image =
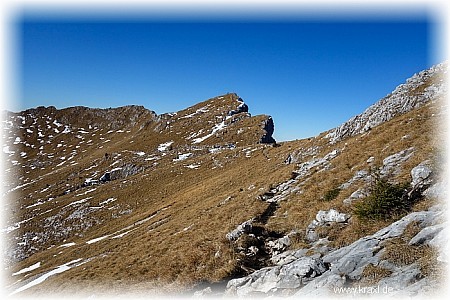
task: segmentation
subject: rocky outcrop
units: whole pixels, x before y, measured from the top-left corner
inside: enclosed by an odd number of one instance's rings
[[[396,222],[370,236],[359,239],[350,245],[331,252],[323,257],[323,261],[331,265],[330,269],[319,278],[311,282],[303,289],[298,291],[296,295],[318,295],[325,296],[335,288],[343,287],[352,282],[361,280],[364,269],[369,265],[382,267],[392,272],[391,275],[384,278],[378,284],[384,286],[388,286],[392,288],[392,293],[398,292],[422,280],[423,276],[420,276],[419,266],[414,263],[403,266],[394,265],[383,258],[386,242],[394,238],[402,236],[408,225],[415,223],[424,228],[415,236],[410,241],[411,244],[420,242],[425,243],[430,243],[433,239],[438,238],[440,225],[436,225],[443,213],[441,207],[435,207],[427,211],[415,212],[408,215]]]
[[[447,72],[447,63],[441,63],[414,75],[403,84],[399,85],[393,92],[368,108],[362,113],[352,118],[338,127],[330,131],[325,137],[334,143],[348,137],[356,135],[367,131],[397,116],[422,106],[429,101],[433,101],[445,96],[447,90],[443,75]]]
[[[272,117],[268,116],[264,122],[262,127],[265,133],[263,135],[260,140],[260,143],[272,144],[277,142],[275,140],[272,136],[274,132],[274,123]]]
[[[121,167],[118,167],[104,173],[99,179],[100,182],[106,182],[123,178],[137,174],[141,172],[145,169],[143,166],[139,166],[132,164],[126,164]]]
[[[227,285],[227,295],[235,295],[240,296],[253,295],[263,293],[267,295],[271,295],[279,293],[281,291],[288,291],[293,289],[297,289],[303,286],[313,278],[322,274],[327,270],[327,267],[321,259],[310,257],[302,257],[292,262],[284,265],[265,268],[257,271],[248,276],[242,278],[230,280]]]
[[[401,165],[406,161],[413,155],[414,149],[413,147],[406,149],[399,152],[391,155],[387,157],[383,160],[383,164],[380,170],[380,175],[383,177],[391,176],[393,175],[397,175],[400,171]]]
[[[232,116],[237,114],[245,112],[246,114],[248,111],[248,106],[240,97],[236,100],[240,103],[237,108],[228,112],[228,116]]]
[[[413,286],[420,285],[422,280],[430,284],[436,282],[431,282],[425,277],[421,276],[419,264],[414,263],[403,266],[398,266],[387,261],[384,257],[386,242],[401,236],[409,225],[415,223],[423,229],[409,241],[409,245],[437,245],[441,247],[445,243],[444,234],[445,224],[440,223],[443,214],[442,207],[436,206],[429,210],[412,213],[371,235],[362,238],[345,247],[330,252],[322,257],[315,255],[307,257],[308,249],[302,249],[294,251],[290,250],[275,256],[272,260],[276,266],[264,268],[242,278],[232,280],[228,282],[226,293],[230,295],[245,296],[253,295],[262,293],[266,296],[275,295],[291,295],[295,292],[295,297],[308,295],[329,296],[337,291],[346,291],[337,289],[347,286],[351,283],[359,281],[363,278],[363,270],[370,265],[388,269],[391,275],[381,280],[378,285],[392,287],[391,293],[413,290]]]

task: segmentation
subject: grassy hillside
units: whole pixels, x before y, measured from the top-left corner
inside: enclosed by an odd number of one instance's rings
[[[310,247],[304,232],[319,210],[335,209],[351,216],[347,224],[336,224],[322,230],[319,235],[328,238],[331,247],[339,248],[376,231],[402,216],[398,214],[379,220],[362,221],[354,216],[355,205],[359,200],[349,203],[344,201],[366,183],[356,180],[347,188],[341,187],[360,171],[370,172],[383,166],[383,159],[410,148],[410,154],[387,179],[392,183],[411,182],[410,169],[427,159],[436,164],[442,154],[442,136],[438,124],[442,117],[442,102],[435,101],[396,117],[364,133],[331,143],[324,133],[308,139],[276,143],[262,143],[270,132],[269,116],[251,116],[236,94],[227,94],[206,101],[176,113],[158,116],[142,107],[128,107],[106,110],[75,108],[60,110],[42,107],[20,113],[11,113],[6,116],[5,136],[11,147],[4,151],[7,177],[7,228],[4,241],[8,243],[8,267],[6,281],[9,290],[13,291],[31,282],[39,275],[65,265],[70,268],[21,293],[45,296],[49,291],[64,293],[88,293],[93,290],[111,293],[184,292],[203,282],[219,282],[234,276],[247,274],[258,267],[258,263],[239,252],[239,244],[226,239],[226,235],[242,223],[253,218],[253,225],[265,239],[275,239],[294,232],[290,249]],[[422,210],[434,204],[433,199],[420,198],[410,210]],[[265,199],[279,194],[281,200],[273,204]],[[39,267],[20,274],[10,275],[33,265]],[[282,195],[279,185],[289,187]],[[240,240],[248,246],[257,242]],[[260,263],[267,264],[266,258],[260,258]]]

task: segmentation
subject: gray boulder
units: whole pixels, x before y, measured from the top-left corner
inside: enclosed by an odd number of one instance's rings
[[[411,177],[412,179],[411,186],[415,188],[421,188],[429,186],[432,182],[432,176],[433,172],[430,166],[429,167],[430,162],[426,161],[413,168],[411,171]]]
[[[311,279],[324,273],[327,269],[322,260],[318,258],[306,257],[302,257],[292,262],[281,266],[268,267],[261,269],[245,277],[232,280],[228,282],[226,289],[226,295],[246,296],[259,293],[263,293],[267,295],[274,294],[287,290],[297,289],[309,282]]]
[[[348,214],[340,213],[335,209],[331,209],[327,211],[319,211],[316,216],[315,220],[312,221],[308,226],[306,230],[306,239],[310,241],[317,241],[319,237],[316,232],[316,228],[332,223],[343,223],[347,222],[350,217]]]
[[[269,241],[267,244],[268,248],[269,248],[271,253],[275,255],[285,250],[291,243],[289,236],[290,235],[287,235],[273,241]]]
[[[354,201],[360,199],[361,199],[368,196],[368,193],[366,189],[362,188],[360,188],[354,192],[347,198],[343,200],[343,203],[349,205]]]
[[[316,220],[320,223],[318,224],[324,224],[330,222],[339,222],[337,223],[345,222],[349,219],[349,215],[343,213],[339,213],[336,209],[331,209],[327,211],[319,211],[316,216]]]
[[[444,224],[439,224],[430,226],[424,228],[409,241],[409,245],[414,245],[427,244],[440,232],[444,229]]]

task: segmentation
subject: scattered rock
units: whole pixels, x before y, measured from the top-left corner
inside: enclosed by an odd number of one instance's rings
[[[366,162],[369,164],[372,164],[370,163],[374,162],[375,158],[372,156],[368,158]]]
[[[301,163],[298,165],[298,169],[294,171],[295,175],[295,179],[300,179],[304,177],[309,174],[310,170],[314,168],[320,167],[324,168],[328,166],[330,161],[336,157],[340,154],[340,150],[336,149],[334,149],[323,157],[321,158],[314,158],[306,162]]]
[[[428,244],[438,233],[444,229],[444,224],[439,224],[435,225],[426,227],[423,229],[409,241],[409,245],[413,245]]]
[[[383,242],[392,238],[401,236],[408,225],[414,222],[418,222],[421,226],[426,227],[431,225],[442,215],[442,211],[438,209],[412,213],[371,235],[362,238],[345,247],[333,251],[323,257],[323,262],[330,264],[330,269],[321,276],[315,279],[297,293],[296,295],[327,295],[327,290],[331,290],[335,287],[340,287],[348,280],[360,280],[362,272],[368,264],[377,265],[380,263],[384,245]],[[413,283],[411,280],[415,275],[411,277],[411,274],[418,274],[418,266],[413,264],[413,266],[405,267],[404,272],[408,271],[411,273],[401,275],[401,272],[397,272],[388,277],[379,283],[397,287],[401,289]]]
[[[345,222],[349,219],[349,215],[343,213],[339,213],[339,212],[333,209],[328,210],[330,211],[319,211],[316,216],[316,220],[318,221],[320,225],[329,222],[336,222],[340,223]]]
[[[291,242],[289,236],[290,235],[287,235],[283,237],[275,240],[274,241],[270,241],[266,244],[269,248],[272,255],[275,255],[283,251],[288,247],[290,246]]]
[[[342,189],[340,190],[349,188],[351,185],[357,181],[362,180],[366,182],[369,182],[371,177],[370,178],[370,174],[365,170],[360,170],[356,172],[355,172],[354,176],[346,182],[340,185],[339,188]]]
[[[383,177],[394,175],[398,175],[400,171],[401,166],[403,162],[407,161],[412,155],[414,151],[414,146],[409,148],[401,151],[391,155],[387,157],[383,160],[383,165],[380,170],[380,175]]]
[[[426,197],[431,199],[438,200],[446,199],[448,194],[447,189],[448,191],[448,185],[445,183],[441,181],[438,182],[432,185],[421,194]]]
[[[208,296],[212,294],[212,290],[211,287],[207,287],[199,291],[194,292],[193,297],[195,298],[199,297],[200,298],[204,298],[202,297]]]

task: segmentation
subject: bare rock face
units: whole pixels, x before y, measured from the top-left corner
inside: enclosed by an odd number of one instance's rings
[[[353,136],[365,132],[378,125],[392,119],[397,116],[422,106],[429,101],[433,101],[445,96],[447,89],[444,79],[444,75],[447,69],[446,63],[441,63],[430,68],[430,69],[422,71],[409,78],[405,83],[400,85],[390,94],[368,108],[362,113],[352,118],[338,127],[330,131],[326,136],[332,143],[339,141],[347,137]]]

